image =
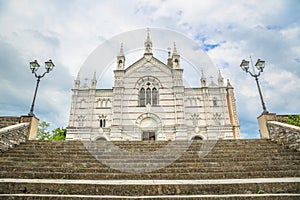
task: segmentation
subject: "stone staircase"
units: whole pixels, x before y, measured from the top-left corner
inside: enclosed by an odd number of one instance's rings
[[[133,199],[277,199],[300,199],[300,152],[295,151],[267,140],[219,140],[221,141],[165,142],[150,141],[134,142],[107,142],[103,141],[91,142],[69,141],[29,141],[5,152],[0,155],[0,199]]]

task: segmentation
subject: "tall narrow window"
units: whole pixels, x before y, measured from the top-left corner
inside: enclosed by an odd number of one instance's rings
[[[100,119],[100,127],[102,128],[106,126],[106,119]]]
[[[99,125],[101,128],[106,127],[106,117],[108,117],[104,115],[100,115],[98,116],[99,124]]]
[[[143,87],[140,91],[139,95],[140,101],[140,106],[145,106],[145,90]]]
[[[217,106],[217,98],[213,98],[213,106]]]
[[[146,104],[151,104],[151,89],[149,88],[147,88],[146,93]]]
[[[157,97],[158,97],[157,89],[155,88],[153,88],[152,93],[152,106],[156,106],[158,104],[158,100],[157,102],[158,99]]]
[[[145,82],[142,87],[139,89],[138,94],[138,106],[144,107],[145,106],[149,104],[149,105],[154,106],[158,106],[159,102],[159,92],[158,88],[154,84],[150,82]]]

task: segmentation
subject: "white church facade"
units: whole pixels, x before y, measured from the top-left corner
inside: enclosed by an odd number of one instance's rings
[[[171,56],[170,51],[166,64],[154,57],[152,50],[152,42],[148,33],[145,43],[145,48],[143,57],[128,67],[125,66],[125,57],[122,46],[119,54],[117,57],[117,66],[114,72],[114,83],[113,88],[107,89],[96,89],[97,84],[96,73],[92,79],[90,85],[82,84],[79,75],[76,79],[72,91],[72,100],[69,119],[69,123],[67,129],[67,140],[92,140],[125,141],[156,140],[160,141],[177,140],[207,139],[211,140],[218,139],[240,139],[240,128],[237,114],[233,88],[228,80],[225,85],[224,80],[219,70],[217,84],[212,81],[208,83],[203,72],[201,77],[199,77],[199,87],[195,88],[185,87],[183,83],[183,75],[184,71],[181,67],[180,58],[175,45]]]

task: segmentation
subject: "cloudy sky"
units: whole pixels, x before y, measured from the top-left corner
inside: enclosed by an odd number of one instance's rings
[[[88,56],[100,45],[112,37],[122,33],[138,29],[155,28],[167,29],[181,33],[195,42],[208,54],[215,66],[219,67],[225,79],[230,79],[235,91],[242,136],[246,138],[259,138],[259,133],[256,119],[262,111],[255,80],[239,68],[242,59],[249,59],[250,54],[255,62],[259,58],[266,61],[266,67],[260,78],[260,82],[268,111],[279,114],[300,113],[300,0],[247,0],[243,1],[229,0],[204,0],[198,1],[160,0],[142,1],[127,0],[121,1],[105,0],[79,0],[75,1],[45,0],[0,0],[0,107],[0,115],[5,116],[18,115],[26,115],[29,111],[35,87],[36,80],[29,70],[29,62],[36,59],[41,63],[51,58],[57,67],[41,81],[36,102],[35,113],[40,120],[49,122],[53,128],[67,126],[73,80]]]

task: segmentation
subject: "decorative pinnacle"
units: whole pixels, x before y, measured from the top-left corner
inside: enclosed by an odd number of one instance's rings
[[[150,37],[150,31],[148,27],[147,29],[147,42],[151,42]]]
[[[201,69],[202,76],[200,77],[203,79],[207,78],[205,77],[203,69]]]
[[[80,80],[80,70],[77,74],[76,80]]]
[[[93,80],[96,80],[96,71],[94,71],[93,78]]]
[[[219,68],[218,69],[218,78],[220,78],[218,79],[223,78],[221,72]]]
[[[119,51],[119,56],[124,56],[123,43],[121,43],[120,52]]]
[[[171,55],[171,51],[170,53],[171,49],[170,47],[167,48],[168,52],[168,56],[170,59]]]
[[[147,29],[147,39],[145,43],[145,53],[150,54],[152,54],[152,43],[150,37],[150,32],[148,27]]]
[[[176,45],[175,41],[174,44],[173,55],[177,55],[178,54],[176,46]]]

